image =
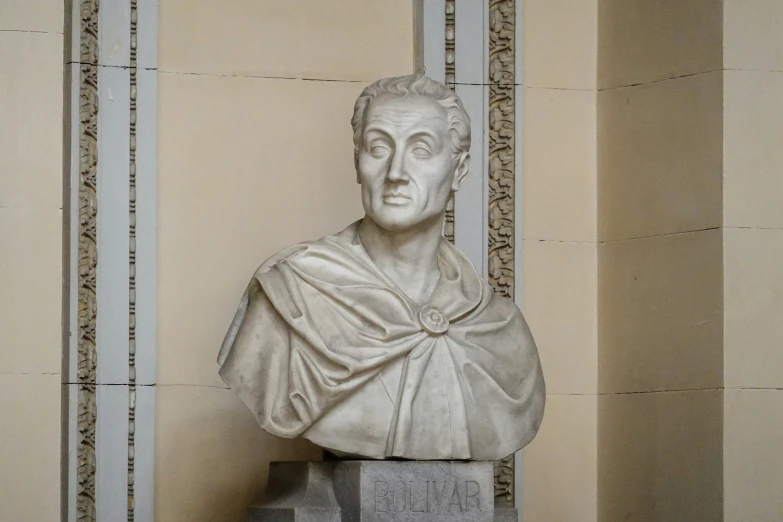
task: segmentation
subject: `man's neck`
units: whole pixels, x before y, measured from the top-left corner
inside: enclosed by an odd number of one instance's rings
[[[442,215],[428,223],[425,223],[415,230],[400,232],[391,232],[381,228],[367,216],[362,220],[358,231],[359,237],[365,249],[376,264],[402,291],[418,304],[425,304],[434,290],[440,275],[437,262],[437,251],[441,239]]]

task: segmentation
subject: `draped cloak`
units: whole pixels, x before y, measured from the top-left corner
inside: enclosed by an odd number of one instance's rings
[[[251,279],[218,355],[221,377],[251,410],[264,430],[287,439],[300,436],[338,453],[375,458],[497,460],[529,444],[540,426],[544,409],[544,383],[535,343],[520,310],[509,300],[495,294],[462,253],[444,239],[437,248],[440,279],[425,308],[446,321],[436,326],[419,312],[423,309],[411,300],[376,266],[357,238],[358,221],[340,233],[284,249],[262,265]]]

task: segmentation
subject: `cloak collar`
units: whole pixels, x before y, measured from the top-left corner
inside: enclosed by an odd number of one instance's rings
[[[339,233],[322,239],[326,242],[331,243],[347,253],[356,261],[360,262],[374,277],[377,283],[389,288],[407,305],[412,314],[418,314],[421,309],[435,308],[443,313],[452,324],[471,312],[480,304],[485,286],[472,264],[461,252],[444,238],[440,239],[437,255],[437,259],[440,277],[432,294],[427,302],[421,305],[417,304],[401,290],[397,286],[374,262],[360,241],[358,229],[362,220],[358,220]]]

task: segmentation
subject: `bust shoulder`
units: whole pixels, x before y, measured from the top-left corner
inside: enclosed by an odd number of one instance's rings
[[[305,241],[286,247],[274,254],[262,263],[255,273],[256,278],[266,273],[276,265],[290,260],[301,255],[314,247],[334,246],[340,244],[349,243],[353,240],[358,222],[356,222],[341,231],[337,233],[324,236],[318,239]]]

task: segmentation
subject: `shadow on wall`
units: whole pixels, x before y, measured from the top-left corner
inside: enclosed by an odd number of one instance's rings
[[[157,387],[157,411],[156,504],[155,514],[157,522],[241,522],[245,520],[245,509],[265,492],[269,461],[302,460],[321,460],[321,450],[307,441],[280,439],[264,432],[244,404],[228,389],[206,386],[171,385]]]

